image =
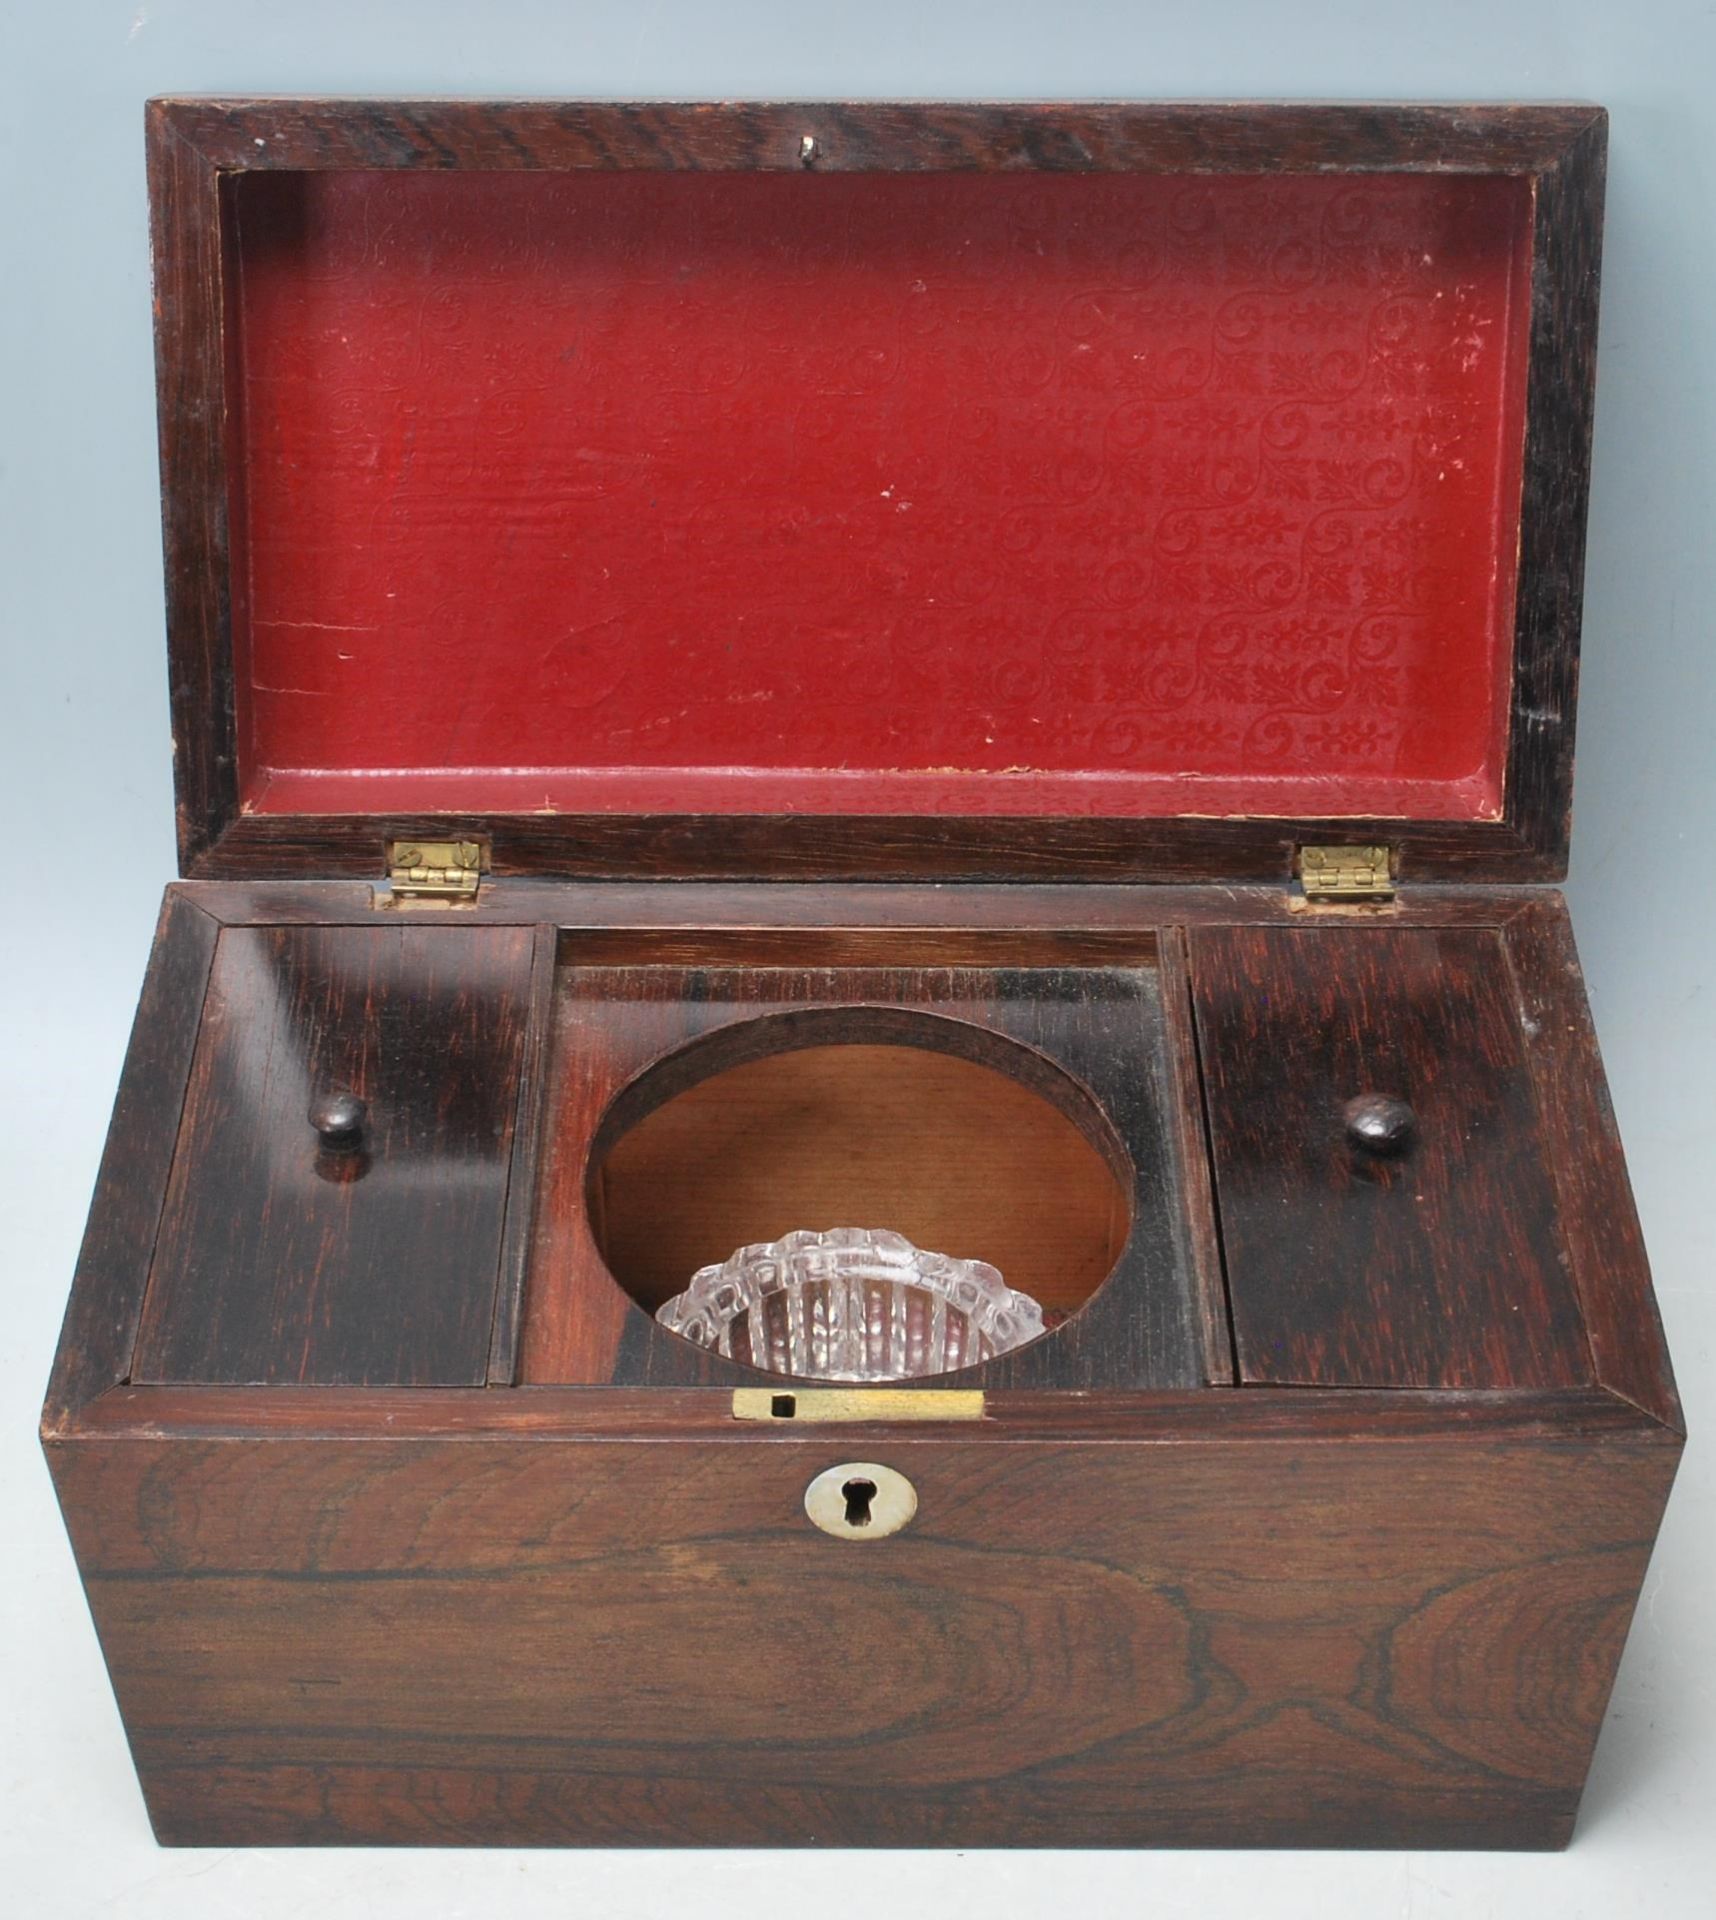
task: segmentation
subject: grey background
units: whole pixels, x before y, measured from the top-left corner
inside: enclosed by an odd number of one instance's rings
[[[4,664],[0,1089],[0,1878],[21,1915],[555,1914],[813,1910],[822,1916],[1134,1910],[1207,1915],[1705,1915],[1711,1910],[1716,1749],[1711,1587],[1716,1573],[1706,1427],[1711,1359],[1712,913],[1716,567],[1710,535],[1716,437],[1715,8],[1706,0],[1347,0],[1326,4],[867,1],[862,5],[504,3],[4,0],[0,33],[0,632]],[[1560,1857],[1099,1855],[791,1856],[162,1853],[153,1846],[34,1436],[35,1419],[162,885],[173,871],[141,129],[146,94],[195,90],[725,97],[1587,98],[1614,113],[1572,897],[1583,953],[1694,1437],[1628,1650],[1575,1848]]]

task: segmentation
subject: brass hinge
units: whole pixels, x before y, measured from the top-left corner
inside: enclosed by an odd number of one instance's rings
[[[416,906],[448,906],[475,901],[478,894],[485,850],[481,842],[473,840],[445,841],[401,840],[387,842],[385,851],[391,892],[377,895],[377,905]]]
[[[1316,901],[1386,901],[1393,898],[1395,889],[1390,852],[1387,846],[1304,846],[1299,853],[1299,871],[1306,899]]]

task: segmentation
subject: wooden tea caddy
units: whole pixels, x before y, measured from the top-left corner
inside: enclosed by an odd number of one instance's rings
[[[1606,123],[1592,107],[679,106],[170,100],[148,113],[181,880],[168,888],[44,1416],[43,1436],[156,1831],[168,1843],[1253,1844],[1549,1847],[1565,1843],[1683,1436],[1564,903]],[[739,1243],[832,1225],[882,1226],[999,1265],[1061,1324],[989,1366],[890,1393],[771,1380],[667,1335],[647,1310]],[[893,1537],[830,1537],[806,1516],[807,1483],[846,1462],[904,1475],[918,1511]]]

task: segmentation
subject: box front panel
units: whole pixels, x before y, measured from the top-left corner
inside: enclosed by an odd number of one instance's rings
[[[1308,1431],[1290,1432],[1132,1443],[861,1432],[737,1438],[714,1427],[648,1442],[578,1439],[108,1441],[56,1456],[63,1498],[75,1512],[91,1598],[158,1830],[172,1842],[1040,1844],[1115,1843],[1550,1845],[1565,1841],[1677,1449],[1663,1435],[1607,1433],[1595,1441],[1428,1431],[1422,1413],[1394,1438]],[[882,1460],[915,1483],[919,1513],[905,1533],[867,1543],[825,1537],[804,1516],[811,1476],[848,1457]]]

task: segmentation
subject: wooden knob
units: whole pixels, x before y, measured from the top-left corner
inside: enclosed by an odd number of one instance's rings
[[[1407,1146],[1416,1130],[1416,1116],[1410,1105],[1397,1097],[1367,1092],[1349,1101],[1342,1112],[1347,1139],[1354,1148],[1369,1154],[1380,1156],[1398,1154]]]
[[[311,1102],[308,1117],[324,1148],[337,1151],[349,1150],[359,1144],[367,1115],[367,1104],[352,1091],[341,1089],[319,1095]]]

